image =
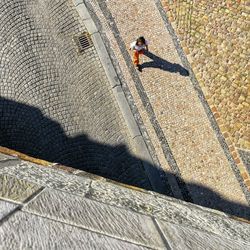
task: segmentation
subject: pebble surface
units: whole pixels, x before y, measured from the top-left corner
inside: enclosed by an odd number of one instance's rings
[[[249,118],[250,106],[249,51],[249,17],[248,13],[250,9],[249,3],[245,1],[234,1],[230,0],[224,1],[193,1],[185,0],[177,1],[161,0],[162,4],[166,11],[167,15],[179,37],[185,53],[187,54],[195,74],[208,100],[217,110],[217,116],[220,115],[220,127],[223,132],[228,132],[230,138],[235,146],[242,149],[250,149],[250,122]]]

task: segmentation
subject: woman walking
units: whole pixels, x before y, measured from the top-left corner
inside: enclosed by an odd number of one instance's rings
[[[148,41],[142,36],[135,40],[137,41],[132,42],[130,46],[130,50],[133,50],[133,62],[136,68],[140,71],[141,71],[141,66],[139,62],[139,56],[142,54],[144,54],[144,51],[148,51]]]

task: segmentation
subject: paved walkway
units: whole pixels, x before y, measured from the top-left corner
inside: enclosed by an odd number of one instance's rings
[[[110,42],[113,51],[118,60],[124,78],[134,99],[161,166],[167,171],[171,172],[184,179],[186,187],[194,202],[203,205],[220,202],[208,189],[212,190],[224,198],[247,205],[247,201],[229,161],[217,137],[202,103],[190,79],[186,74],[169,32],[154,1],[150,0],[141,1],[139,5],[137,0],[124,1],[120,0],[110,0],[108,1],[90,1],[97,15]],[[142,73],[136,73],[131,65],[131,58],[128,53],[129,44],[136,39],[139,35],[144,35],[150,42],[150,52],[149,57],[143,56],[144,68]],[[207,192],[197,186],[198,185],[208,188]]]

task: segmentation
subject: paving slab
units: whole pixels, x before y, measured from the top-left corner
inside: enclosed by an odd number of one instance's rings
[[[16,205],[16,204],[1,200],[0,201],[0,220],[2,220],[4,218],[18,207],[18,205]]]
[[[250,225],[245,223],[240,223],[237,221],[232,219],[227,215],[216,210],[209,209],[189,203],[184,202],[180,200],[155,193],[149,193],[126,188],[120,185],[114,183],[102,181],[93,181],[87,196],[92,199],[115,206],[123,207],[139,213],[155,217],[155,218],[177,224],[179,223],[188,227],[192,227],[202,231],[209,232],[224,236],[233,239],[238,239],[239,237],[245,240],[249,240],[250,230]]]
[[[56,170],[49,167],[45,167],[37,165],[32,163],[26,162],[22,162],[21,164],[17,164],[13,166],[6,167],[0,168],[0,174],[7,174],[15,177],[21,180],[29,181],[38,185],[66,191],[72,193],[76,194],[83,195],[88,191],[89,185],[91,181],[90,179],[73,175],[60,170]]]
[[[22,203],[23,202],[42,188],[40,185],[35,184],[28,181],[18,179],[15,177],[8,175],[2,175],[4,174],[0,175],[0,198],[10,200],[14,202]]]
[[[45,249],[43,250],[52,249],[62,249],[67,250],[76,249],[116,249],[120,250],[125,249],[146,249],[145,247],[139,246],[89,231],[77,228],[69,225],[54,221],[24,212],[17,212],[1,225],[0,230],[0,249]]]
[[[142,245],[155,248],[164,247],[164,243],[155,226],[153,221],[150,217],[119,208],[111,206],[85,198],[71,195],[63,192],[49,189],[46,189],[26,206],[24,207],[24,211],[34,213],[49,218],[87,229],[117,238]]]
[[[250,242],[243,241],[240,237],[238,240],[233,240],[229,238],[226,238],[222,235],[217,235],[210,233],[203,232],[192,228],[184,227],[177,225],[163,222],[159,222],[159,225],[169,243],[171,249],[180,250],[212,250],[216,249],[225,250],[250,250]]]

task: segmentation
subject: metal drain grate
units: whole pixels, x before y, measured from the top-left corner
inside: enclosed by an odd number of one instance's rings
[[[92,47],[93,44],[89,33],[86,32],[75,38],[75,40],[76,40],[79,51],[80,52],[82,52],[91,47]]]

